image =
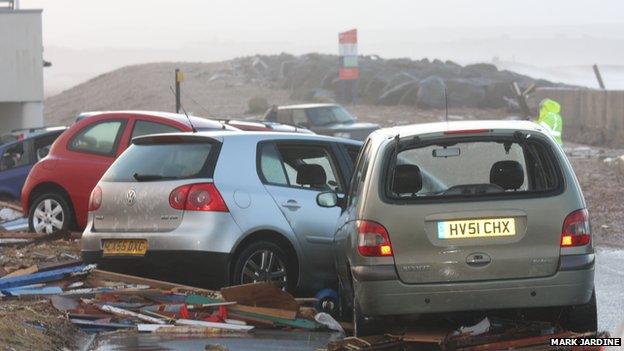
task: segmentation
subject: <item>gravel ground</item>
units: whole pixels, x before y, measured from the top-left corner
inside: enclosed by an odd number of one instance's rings
[[[610,158],[624,154],[624,150],[619,150],[585,146],[569,143],[566,147],[566,151],[572,164],[584,194],[590,214],[595,243],[607,245],[624,247],[624,174],[619,175],[613,162],[606,162]]]

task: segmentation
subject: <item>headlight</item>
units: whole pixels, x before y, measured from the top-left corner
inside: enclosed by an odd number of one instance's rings
[[[333,134],[334,137],[349,138],[351,138],[351,133],[347,132],[338,132]]]

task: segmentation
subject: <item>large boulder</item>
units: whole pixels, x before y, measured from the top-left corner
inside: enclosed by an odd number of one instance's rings
[[[419,108],[445,108],[445,90],[446,86],[443,80],[437,76],[430,76],[420,81],[419,88],[416,97],[416,103]]]
[[[460,75],[465,78],[473,78],[477,77],[484,78],[490,77],[494,75],[498,72],[498,69],[494,64],[480,63],[478,64],[473,64],[464,66],[460,71]]]
[[[446,81],[448,97],[448,105],[452,107],[471,107],[473,108],[480,107],[486,95],[485,90],[483,86],[475,82],[464,79],[452,79]]]
[[[378,76],[373,77],[366,85],[360,85],[360,89],[364,88],[363,89],[363,98],[372,103],[377,102],[379,98],[383,93],[384,90],[388,83],[387,81]]]
[[[410,80],[397,85],[385,91],[378,99],[378,103],[384,105],[395,105],[400,104],[403,97],[410,91],[418,89],[418,81],[414,80]]]
[[[269,104],[265,97],[254,97],[249,100],[247,104],[248,108],[247,112],[250,113],[258,114],[263,113],[269,108]]]
[[[482,102],[481,107],[488,108],[502,108],[508,106],[506,99],[512,99],[514,95],[511,87],[511,83],[498,81],[494,81],[496,82],[492,82],[485,87],[485,96]]]

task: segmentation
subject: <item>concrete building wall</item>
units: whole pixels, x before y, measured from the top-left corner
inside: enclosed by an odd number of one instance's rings
[[[583,143],[609,146],[619,148],[624,147],[624,91],[583,89],[569,89],[539,88],[532,97],[533,102],[537,103],[544,98],[552,98],[561,104],[562,109],[561,113],[564,121],[563,128],[563,134],[564,142],[568,140]]]
[[[34,127],[43,125],[42,103],[43,97],[43,55],[41,10],[15,10],[1,9],[0,14],[0,131],[6,131],[14,128],[25,127]]]

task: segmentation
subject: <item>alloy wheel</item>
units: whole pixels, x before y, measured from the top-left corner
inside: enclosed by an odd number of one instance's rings
[[[250,255],[248,259],[244,263],[240,279],[241,284],[244,284],[260,282],[271,282],[277,284],[277,286],[285,290],[287,286],[287,276],[286,265],[277,253],[267,249],[263,249],[257,251]]]
[[[33,225],[35,232],[40,233],[51,234],[62,229],[64,224],[65,216],[62,206],[57,200],[47,198],[38,203],[34,212],[33,219]]]

